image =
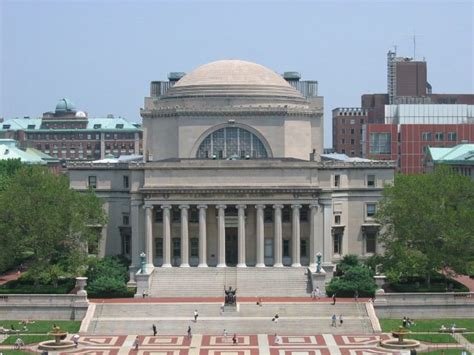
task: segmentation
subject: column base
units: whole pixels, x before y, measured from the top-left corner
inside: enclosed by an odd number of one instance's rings
[[[281,263],[276,263],[272,266],[275,267],[283,267],[285,266]]]
[[[179,266],[181,267],[189,267],[191,266],[187,263],[184,263]]]
[[[171,268],[172,266],[172,265],[168,263],[169,264],[164,264],[160,267],[165,268]]]
[[[299,263],[294,263],[290,266],[293,267],[301,267],[301,264]]]
[[[259,268],[265,267],[265,264],[263,263],[258,263],[257,262],[256,267],[261,267]]]
[[[238,266],[236,267],[243,268],[244,268],[248,266],[244,263],[240,263],[236,265]]]
[[[203,264],[199,264],[198,267],[202,268],[203,267],[207,267],[209,266],[205,263],[201,263]]]
[[[221,263],[216,266],[217,267],[226,267],[228,266],[224,263]]]

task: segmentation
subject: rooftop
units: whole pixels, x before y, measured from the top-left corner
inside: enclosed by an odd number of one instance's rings
[[[474,144],[460,144],[450,148],[438,147],[429,147],[429,154],[434,162],[451,164],[455,164],[474,165]]]

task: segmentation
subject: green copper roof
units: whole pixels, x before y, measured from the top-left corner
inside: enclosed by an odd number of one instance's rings
[[[457,164],[474,165],[474,144],[460,144],[456,146],[449,148],[429,147],[429,153],[433,161],[439,163],[453,164]]]
[[[20,149],[16,147],[0,143],[0,160],[19,159],[23,162],[29,164],[46,164],[46,161],[42,159],[42,158],[35,154],[29,153]]]
[[[75,112],[77,111],[75,106],[73,102],[70,100],[66,98],[61,98],[63,99],[60,99],[56,106],[55,111],[57,113]]]

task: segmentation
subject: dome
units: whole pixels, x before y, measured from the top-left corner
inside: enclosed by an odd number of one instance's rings
[[[221,60],[202,65],[183,77],[165,94],[165,98],[180,97],[227,96],[264,96],[290,98],[295,99],[302,100],[303,96],[277,73],[270,69],[258,64],[246,61],[238,60]]]
[[[76,112],[76,108],[73,102],[70,100],[66,98],[62,98],[57,104],[55,110],[56,114],[57,113]]]

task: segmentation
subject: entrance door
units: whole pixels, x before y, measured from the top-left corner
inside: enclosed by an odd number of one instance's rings
[[[227,266],[235,266],[237,265],[238,257],[238,245],[237,228],[226,228],[226,242],[225,246],[226,250],[226,262]]]

